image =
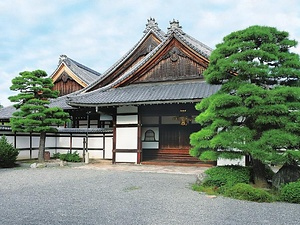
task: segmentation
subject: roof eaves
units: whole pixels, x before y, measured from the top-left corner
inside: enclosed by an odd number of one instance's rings
[[[170,104],[174,104],[191,103],[201,102],[202,98],[193,99],[195,98],[191,99],[179,99],[165,100],[147,101],[131,101],[121,102],[103,103],[71,103],[72,106],[77,107],[109,107],[124,106],[141,105],[151,105]]]

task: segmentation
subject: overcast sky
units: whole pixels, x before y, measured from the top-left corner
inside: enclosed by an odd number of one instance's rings
[[[300,42],[300,5],[298,0],[142,0],[25,0],[0,0],[0,104],[7,106],[11,104],[7,97],[18,93],[9,91],[12,78],[16,77],[21,71],[40,69],[44,70],[51,76],[58,64],[59,56],[63,54],[101,73],[107,69],[125,53],[142,37],[147,21],[150,17],[154,18],[160,28],[166,32],[170,21],[174,19],[179,21],[183,31],[207,45],[214,48],[216,44],[221,42],[224,36],[234,31],[247,28],[252,25],[267,25],[289,32],[291,38]],[[300,45],[292,51],[300,53]]]

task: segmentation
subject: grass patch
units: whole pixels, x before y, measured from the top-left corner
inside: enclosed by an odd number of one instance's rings
[[[202,192],[207,194],[208,195],[216,195],[218,194],[216,188],[214,187],[209,186],[205,186],[194,184],[192,186],[192,190],[199,192]]]

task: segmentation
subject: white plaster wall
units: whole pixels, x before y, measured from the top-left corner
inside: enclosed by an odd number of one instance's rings
[[[119,162],[130,162],[137,163],[137,153],[129,153],[117,152],[116,155],[116,160],[117,164]]]
[[[113,143],[113,138],[111,137],[105,137],[105,157],[103,158],[108,159],[112,159],[112,155]]]
[[[30,157],[30,152],[28,151],[19,151],[19,155],[18,155],[17,159],[29,159]]]
[[[103,157],[103,150],[90,150],[88,151],[89,155],[89,158],[94,159],[102,159]]]
[[[30,146],[30,141],[29,136],[21,136],[23,137],[18,137],[16,141],[16,148],[29,148]]]
[[[38,150],[33,150],[32,153],[32,158],[38,158]],[[28,153],[29,156],[29,151],[27,151]],[[28,156],[28,158],[29,158],[29,157]]]
[[[118,115],[116,119],[117,119],[116,122],[118,124],[137,124],[138,122],[138,115]]]
[[[88,149],[92,149],[93,150],[89,150],[89,158],[103,158],[103,139],[102,137],[98,138],[94,137],[89,137],[88,140]]]
[[[74,137],[73,135],[72,140],[72,147],[77,148],[83,148],[83,137]]]
[[[59,137],[58,140],[58,144],[57,142],[58,147],[69,147],[70,143],[70,138],[68,137]]]
[[[112,159],[113,137],[105,137],[105,146],[103,146],[103,137],[89,137],[89,148],[97,148],[94,150],[89,150],[90,158],[103,158],[103,150],[100,150],[100,148],[105,148],[105,159]],[[56,149],[46,150],[51,152],[50,153],[51,158],[54,153],[58,152],[62,153],[66,153],[69,151],[66,149],[59,149],[62,147],[70,147],[70,137],[60,137],[62,136],[54,137],[49,137],[49,135],[46,139],[46,147],[55,147]],[[28,136],[17,136],[17,148],[30,148],[30,138],[28,133]],[[73,148],[80,148],[82,149],[83,145],[83,137],[73,136],[72,140]],[[18,159],[30,159],[30,150],[23,150],[25,151],[20,151],[19,156],[18,154]],[[39,148],[39,136],[32,136],[32,148]],[[7,132],[6,137],[9,143],[11,143],[14,147],[14,136],[8,136]],[[32,150],[32,157],[37,159],[38,155],[38,150]],[[79,154],[82,158],[82,150],[77,150]]]
[[[102,137],[98,138],[99,137],[95,138],[97,137],[93,138],[89,137],[88,140],[88,148],[95,148],[102,149],[103,147],[103,139]]]
[[[56,137],[46,137],[46,141],[45,145],[46,149],[48,147],[56,147],[56,143],[57,145],[56,141]],[[37,138],[38,143],[39,142],[39,138]]]
[[[12,136],[6,136],[7,141],[13,145],[14,145],[14,137]],[[4,133],[4,135],[5,135],[5,134]]]
[[[137,149],[137,145],[138,129],[137,127],[132,127],[126,128],[128,127],[124,127],[120,128],[116,128],[116,149]]]
[[[231,160],[230,159],[218,158],[217,162],[217,166],[232,165],[237,165],[244,166],[246,165],[245,161],[245,157],[244,155],[241,159],[237,159]]]
[[[38,148],[39,147],[40,137],[38,136],[33,136],[32,139],[32,147],[34,148]],[[47,142],[47,137],[46,140]]]

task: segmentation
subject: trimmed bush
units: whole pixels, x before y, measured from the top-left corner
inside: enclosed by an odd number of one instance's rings
[[[222,187],[226,186],[226,188],[234,185],[238,183],[249,183],[250,179],[250,170],[248,167],[236,166],[220,166],[218,167],[214,167],[207,170],[205,172],[207,175],[202,185],[205,186],[209,186]],[[220,192],[223,192],[225,190],[220,189]]]
[[[238,183],[231,187],[226,190],[224,195],[228,197],[235,198],[235,199],[251,201],[260,202],[270,202],[274,201],[274,199],[272,195],[266,191],[261,189],[255,188],[248,184],[242,183]]]
[[[292,203],[299,203],[300,205],[300,180],[296,182],[292,182],[287,184],[280,189],[280,198],[283,202],[284,201]]]
[[[0,167],[13,167],[15,164],[15,162],[19,153],[19,151],[13,147],[13,145],[7,141],[7,138],[3,135],[0,140]]]
[[[59,156],[60,160],[70,162],[81,162],[81,160],[78,152],[76,151],[72,153],[67,152],[69,153],[63,154],[59,154]]]

